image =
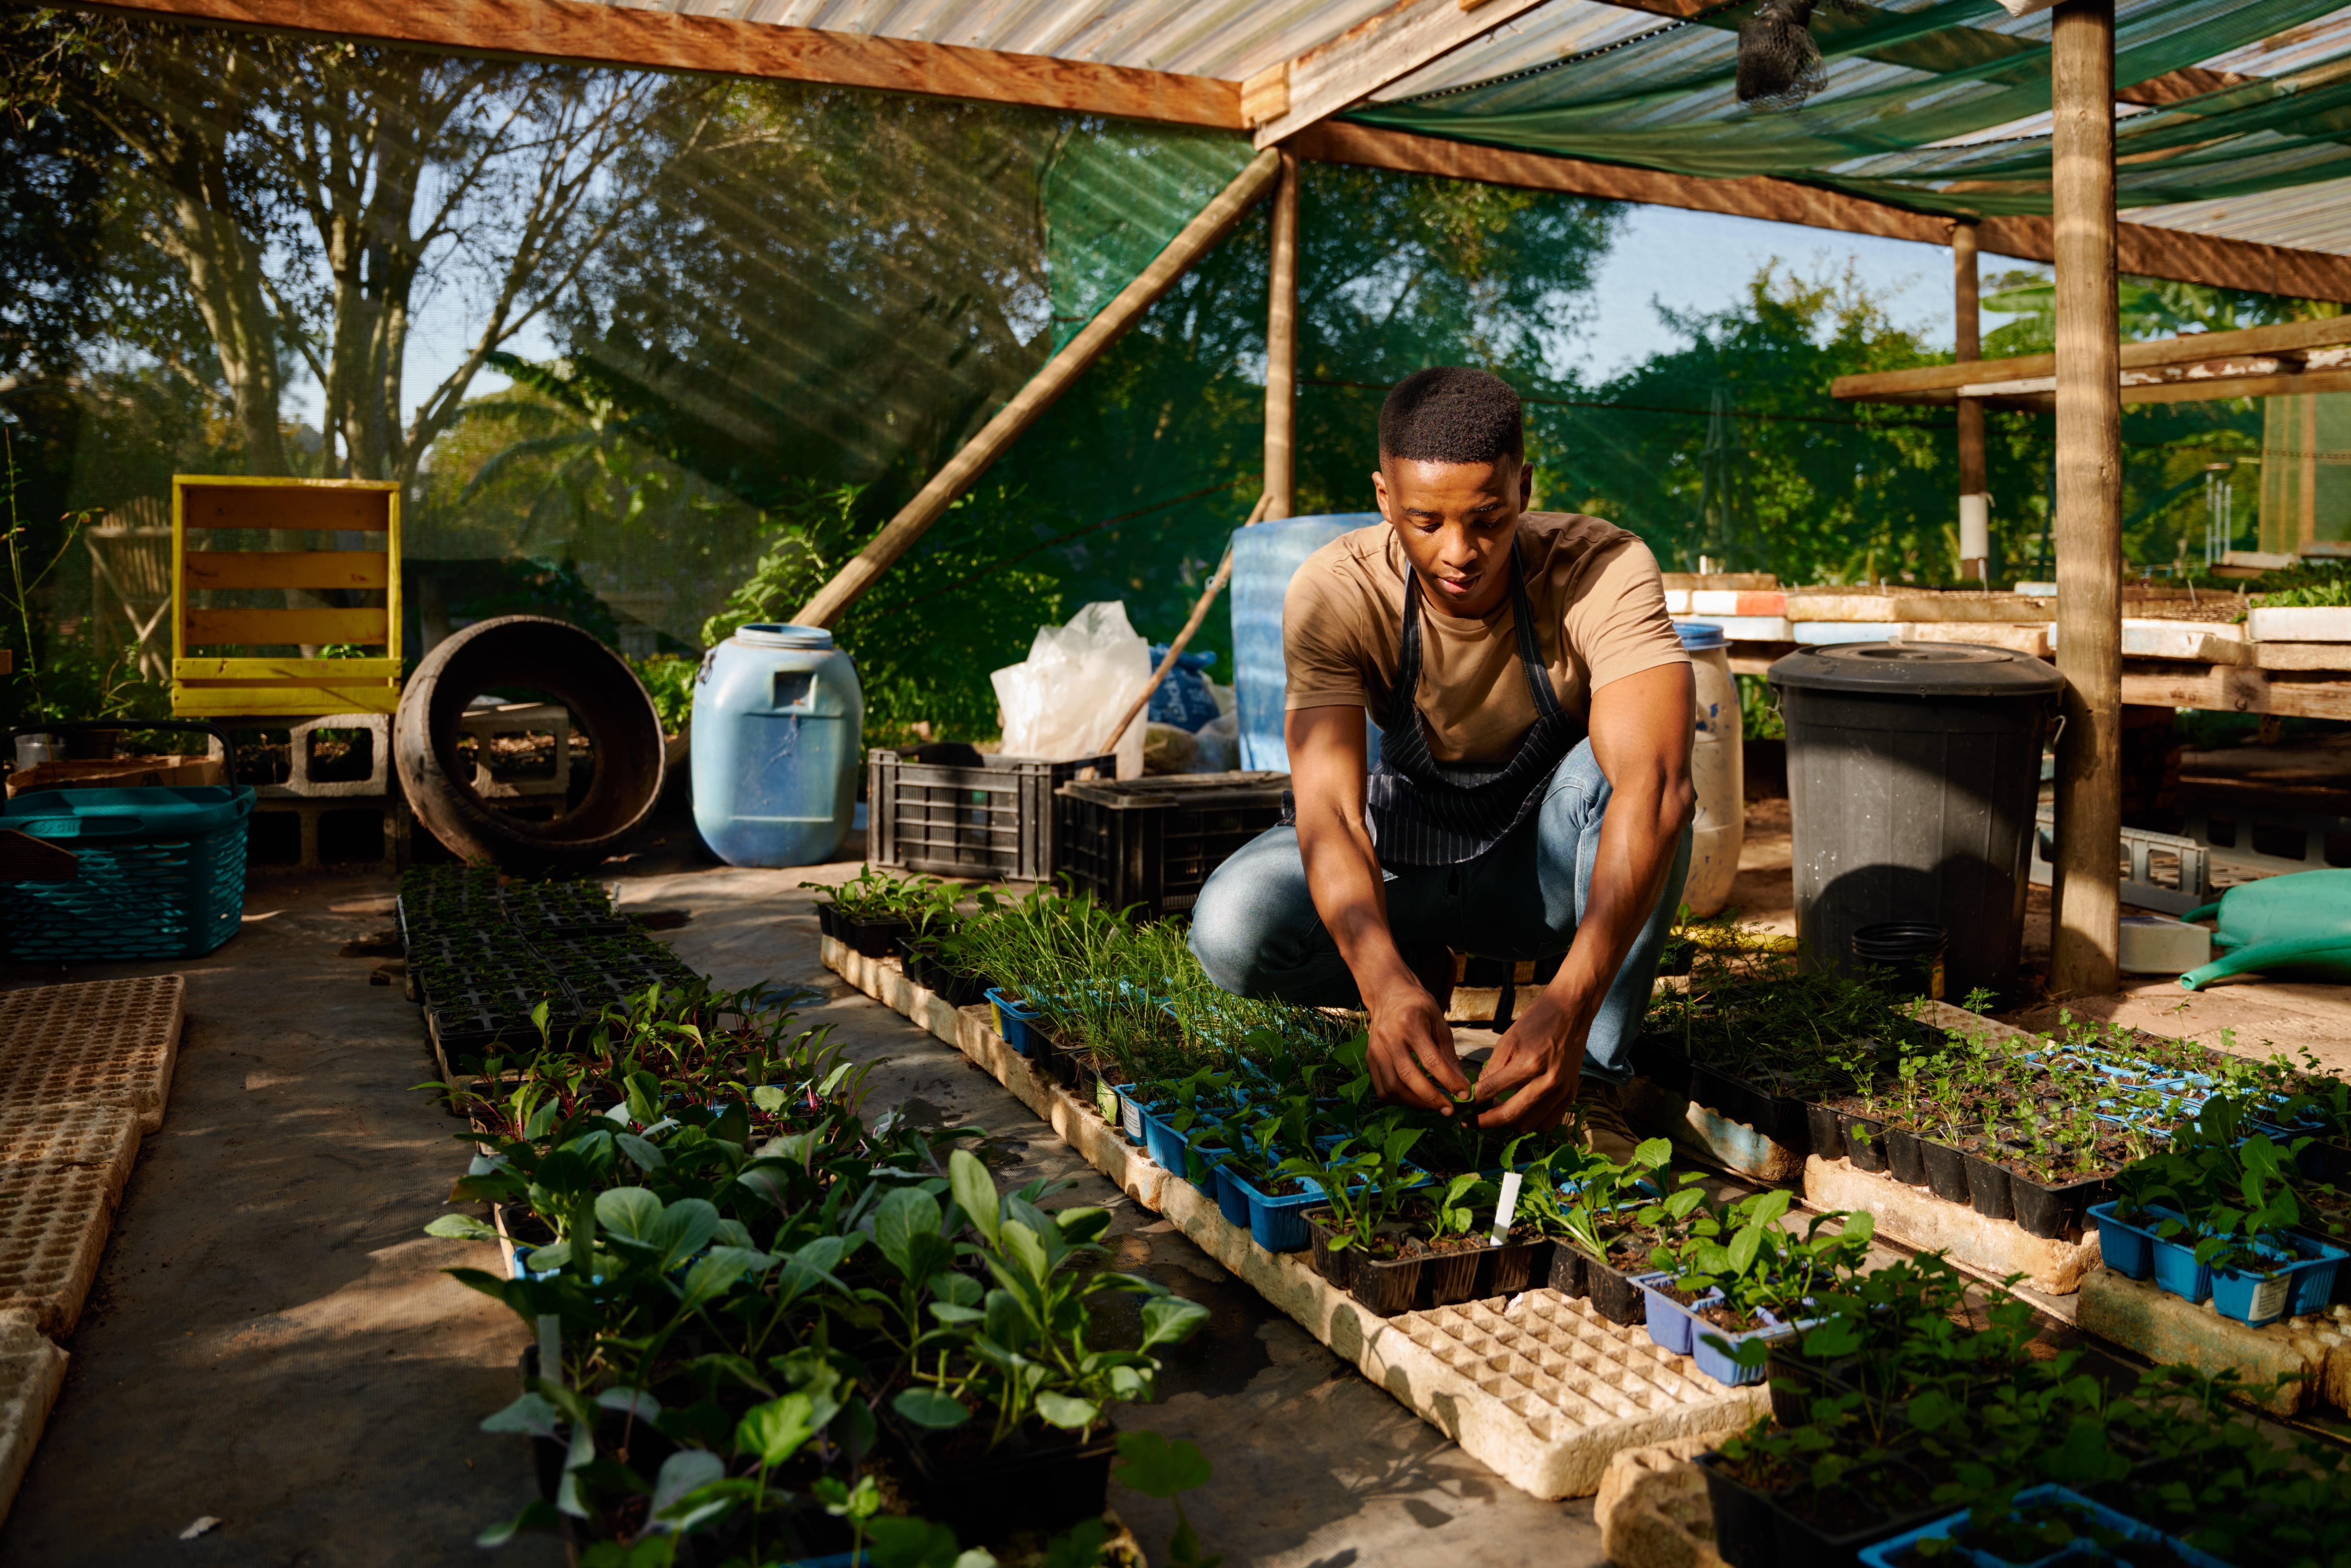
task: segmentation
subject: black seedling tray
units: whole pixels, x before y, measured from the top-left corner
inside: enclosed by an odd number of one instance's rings
[[[625,935],[631,928],[628,919],[618,912],[607,889],[590,880],[553,883],[517,883],[507,885],[503,896],[506,914],[514,925],[535,939],[570,940],[586,937]]]

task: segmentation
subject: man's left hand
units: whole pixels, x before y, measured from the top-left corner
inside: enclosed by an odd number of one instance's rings
[[[1480,1129],[1517,1133],[1551,1130],[1561,1123],[1574,1100],[1579,1084],[1588,1019],[1580,1021],[1547,990],[1538,994],[1505,1034],[1476,1082],[1478,1099],[1489,1105],[1477,1121]],[[1510,1098],[1498,1105],[1490,1103],[1507,1091]]]

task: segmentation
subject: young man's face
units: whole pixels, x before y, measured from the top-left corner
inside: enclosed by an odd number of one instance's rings
[[[1531,472],[1520,458],[1506,457],[1495,464],[1451,464],[1384,458],[1374,479],[1380,511],[1395,531],[1432,606],[1446,614],[1474,618],[1492,612],[1509,596],[1510,550],[1518,518],[1531,498]]]

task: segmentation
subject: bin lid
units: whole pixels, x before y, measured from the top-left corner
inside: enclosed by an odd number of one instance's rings
[[[1685,650],[1692,652],[1706,651],[1727,647],[1727,637],[1720,625],[1707,622],[1676,620],[1672,623]]]
[[[833,646],[833,636],[828,629],[784,623],[754,623],[741,626],[735,634],[736,640],[750,646],[828,649]]]
[[[2061,691],[2064,680],[2048,662],[2015,650],[1967,643],[1875,642],[1800,650],[1775,661],[1766,676],[1773,686],[1868,695],[1937,697],[2028,697]]]

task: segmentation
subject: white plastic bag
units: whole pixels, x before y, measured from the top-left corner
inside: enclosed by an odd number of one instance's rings
[[[1003,717],[1002,753],[1014,757],[1065,761],[1115,751],[1119,779],[1142,777],[1144,718],[1140,714],[1113,745],[1108,729],[1148,686],[1152,668],[1146,641],[1131,627],[1122,601],[1101,601],[1086,605],[1066,626],[1039,629],[1026,662],[993,671],[991,678]]]

